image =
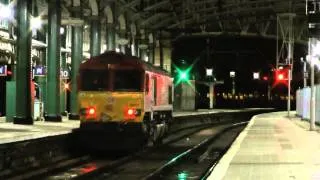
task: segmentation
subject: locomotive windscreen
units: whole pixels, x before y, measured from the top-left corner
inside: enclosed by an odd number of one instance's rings
[[[81,83],[80,90],[85,91],[101,91],[108,90],[108,70],[82,70],[80,75],[81,79]]]
[[[143,84],[142,76],[143,78],[142,74],[143,72],[130,69],[132,70],[116,70],[115,69],[114,74],[113,91],[134,91],[132,92],[138,91],[142,91],[142,82]]]

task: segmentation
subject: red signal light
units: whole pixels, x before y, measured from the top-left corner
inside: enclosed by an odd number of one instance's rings
[[[278,74],[277,79],[278,80],[284,80],[284,75],[282,74]]]
[[[288,79],[288,69],[277,69],[275,72],[275,80],[278,81],[283,81]]]
[[[281,69],[276,69],[274,72],[274,80],[273,87],[280,84],[287,85],[288,81],[287,83],[288,79],[288,74],[289,70],[288,72],[289,69],[287,68],[283,68]]]
[[[267,76],[263,76],[263,80],[267,81],[268,79],[268,77]]]

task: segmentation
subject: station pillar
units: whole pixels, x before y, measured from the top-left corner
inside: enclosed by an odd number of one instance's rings
[[[44,76],[39,76],[38,78],[38,82],[40,87],[41,93],[40,97],[43,104],[43,110],[47,109],[46,108],[46,103],[47,105],[46,100],[47,95],[46,97],[47,92],[46,90],[47,88],[46,75]],[[43,67],[46,67],[46,57],[47,59],[46,49],[42,49],[40,53],[40,60],[41,58],[40,62]]]
[[[67,82],[65,78],[66,77],[62,77],[61,82],[61,86],[60,84],[61,89],[60,94],[60,109],[61,115],[67,115],[66,106],[66,93],[67,89],[65,89],[65,84],[67,84]],[[66,53],[61,53],[61,68],[63,71],[67,68],[66,65]]]
[[[78,93],[77,88],[77,74],[79,67],[80,63],[83,59],[83,51],[82,47],[83,41],[83,27],[82,25],[80,26],[73,26],[72,29],[72,33],[71,58],[71,80],[70,85],[71,83],[70,104],[70,108],[69,119],[72,120],[78,120],[79,118],[79,108],[77,96]],[[75,17],[79,17],[81,13],[80,8],[81,7],[74,7],[74,15]]]
[[[148,38],[148,62],[152,64],[156,63],[154,62],[155,60],[155,48],[154,41],[154,37],[153,33],[149,33]]]
[[[91,22],[90,39],[90,55],[91,57],[99,55],[101,52],[101,34],[100,27],[101,29],[100,21],[98,16],[94,16],[92,17],[91,18]]]
[[[139,42],[139,35],[136,35],[133,43],[135,53],[134,51],[134,55],[137,57],[140,57],[140,51],[138,46]]]
[[[154,64],[154,44],[153,43],[149,43],[148,48],[149,49],[148,54],[148,59],[151,64]]]
[[[47,103],[46,108],[45,121],[51,121],[58,122],[62,121],[60,109],[60,98],[56,98],[60,96],[60,36],[60,29],[61,19],[60,4],[61,6],[60,0],[49,0],[48,5],[48,48],[47,52],[48,52],[47,56],[48,62],[47,61],[48,66],[47,75],[47,99],[46,97]]]
[[[127,41],[126,36],[125,30],[120,30],[119,34],[119,38],[117,43],[119,44],[120,52],[123,52],[121,53],[126,54],[126,47],[128,43],[128,39]]]
[[[107,41],[106,39],[107,45],[107,50],[110,51],[115,51],[116,46],[115,43],[116,45],[115,40],[115,25],[111,23],[108,23],[106,27],[106,35]]]
[[[160,30],[159,37],[159,50],[160,64],[160,68],[162,68],[163,70],[164,66],[164,62],[163,49],[162,34]]]
[[[18,29],[16,45],[17,45],[17,51],[16,82],[16,108],[15,115],[13,119],[13,124],[33,124],[32,109],[31,86],[31,33],[30,28],[31,8],[32,0],[17,0],[17,17]]]
[[[215,83],[211,82],[209,84],[209,108],[212,109],[213,109],[215,104],[215,100],[214,91]]]
[[[59,77],[61,78],[61,82],[60,89],[61,89],[60,94],[60,109],[61,115],[65,116],[67,115],[66,106],[66,94],[68,89],[65,88],[65,86],[67,83],[66,77],[62,77],[64,76],[62,75]],[[67,57],[67,53],[65,52],[61,52],[61,70],[64,71],[67,69],[67,65],[66,61]],[[61,35],[61,47],[67,48],[66,47],[66,33],[65,33]],[[65,28],[67,28],[66,26]],[[65,32],[67,32],[66,30]]]
[[[125,51],[127,55],[132,55],[131,45],[132,43],[132,39],[129,37],[131,37],[130,33],[128,34],[127,35],[127,44],[125,46]]]
[[[142,29],[140,31],[140,40],[138,46],[140,52],[139,54],[140,60],[141,58],[144,62],[147,55],[148,41],[149,40],[147,40],[145,35],[145,31],[146,30]]]
[[[140,48],[140,59],[144,61],[145,61],[145,59],[147,55],[147,48],[143,46],[140,46],[139,50]]]

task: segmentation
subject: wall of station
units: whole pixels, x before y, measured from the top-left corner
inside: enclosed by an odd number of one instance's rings
[[[169,47],[164,47],[163,50],[163,67],[166,71],[171,72],[171,48]],[[160,49],[161,48],[157,47],[155,49],[155,64],[156,66],[160,66]]]
[[[296,91],[296,112],[298,116],[305,120],[310,120],[310,115],[311,99],[311,88],[309,87],[305,87],[307,88],[300,89]],[[316,102],[315,107],[315,120],[317,124],[320,124],[320,85],[316,85],[315,87],[315,91],[316,95],[315,98]]]

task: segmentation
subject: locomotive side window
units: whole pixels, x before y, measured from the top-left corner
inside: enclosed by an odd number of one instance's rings
[[[142,91],[142,81],[143,83],[142,76],[143,78],[142,73],[141,71],[133,70],[115,70],[114,73],[113,86],[113,90],[116,91],[134,91],[132,92],[138,91]]]
[[[169,86],[168,89],[168,94],[169,92],[168,97],[169,99],[168,100],[169,104],[172,104],[172,86]]]
[[[152,78],[153,82],[153,95],[154,105],[157,105],[157,77],[154,77]]]
[[[149,93],[149,76],[147,73],[145,76],[145,92]]]
[[[81,85],[80,90],[85,91],[99,91],[108,90],[108,71],[106,70],[82,70],[80,73],[81,81]]]

